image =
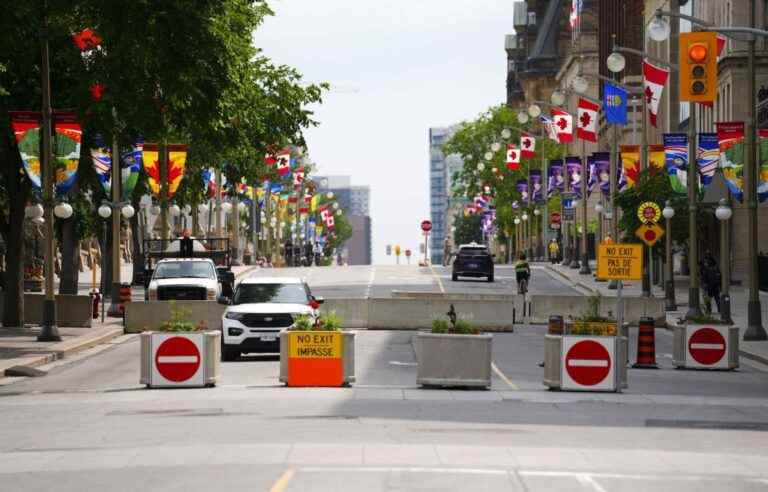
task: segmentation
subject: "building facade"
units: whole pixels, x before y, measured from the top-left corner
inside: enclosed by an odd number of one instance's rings
[[[352,227],[352,236],[348,241],[341,253],[346,262],[351,265],[368,265],[372,263],[372,221],[370,215],[370,186],[352,185],[350,176],[340,175],[334,176],[319,176],[314,179],[319,186],[317,192],[324,193],[332,192],[341,209]]]
[[[453,175],[463,167],[463,160],[457,155],[445,155],[442,147],[451,137],[456,130],[456,126],[449,127],[435,127],[429,129],[430,160],[429,164],[430,186],[430,219],[432,223],[432,231],[430,237],[429,255],[433,264],[441,264],[444,260],[444,245],[447,237],[452,244],[451,229],[454,215],[460,210],[464,200],[452,197],[451,189]]]

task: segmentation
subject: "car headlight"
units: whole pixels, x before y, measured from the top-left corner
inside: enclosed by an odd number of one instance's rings
[[[226,318],[232,320],[241,321],[246,315],[246,313],[232,312],[227,312],[225,315]]]

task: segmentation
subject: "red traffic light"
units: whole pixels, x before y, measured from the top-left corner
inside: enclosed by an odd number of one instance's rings
[[[702,63],[706,60],[708,53],[708,48],[706,44],[700,43],[694,43],[689,46],[688,51],[689,58],[696,63]]]

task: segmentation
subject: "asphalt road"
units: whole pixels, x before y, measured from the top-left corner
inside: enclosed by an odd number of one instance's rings
[[[417,367],[411,341],[413,332],[359,331],[356,344],[356,384],[350,389],[289,389],[279,385],[277,356],[253,356],[223,364],[220,385],[209,389],[151,390],[139,386],[139,338],[129,335],[71,360],[51,365],[47,377],[0,381],[0,482],[2,490],[137,490],[386,491],[419,490],[452,491],[711,491],[768,490],[768,380],[765,367],[744,361],[736,372],[680,371],[671,367],[671,338],[663,329],[656,332],[658,370],[629,369],[629,388],[622,394],[547,392],[542,384],[543,326],[519,326],[514,333],[493,334],[494,377],[491,391],[418,389],[415,384]],[[351,268],[347,271],[309,272],[308,278],[318,294],[342,293],[420,285],[439,289],[440,269]],[[557,280],[534,273],[540,289]],[[460,289],[487,289],[479,283],[460,283]],[[296,273],[277,270],[256,275]],[[632,356],[636,335],[632,329]]]

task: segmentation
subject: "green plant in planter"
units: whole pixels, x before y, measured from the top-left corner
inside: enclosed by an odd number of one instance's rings
[[[432,333],[443,334],[480,334],[479,330],[471,325],[468,321],[459,319],[457,314],[453,305],[452,304],[448,313],[446,313],[450,322],[440,319],[434,319],[432,322]]]
[[[581,314],[573,319],[568,333],[574,335],[609,336],[616,336],[616,321],[609,317],[602,316],[599,312],[602,297],[599,293],[587,298],[587,307]]]
[[[712,316],[704,314],[704,315],[693,317],[688,321],[695,324],[705,324],[720,325],[724,325],[729,324],[724,322],[719,318],[716,318]]]
[[[343,319],[334,312],[318,315],[302,315],[295,317],[294,324],[291,328],[292,331],[338,331],[342,329]]]
[[[189,320],[191,312],[182,308],[178,307],[175,301],[170,301],[170,306],[171,314],[170,319],[166,321],[161,325],[160,330],[166,332],[190,332],[205,331],[207,328],[205,321],[201,321],[197,324],[195,324]]]

